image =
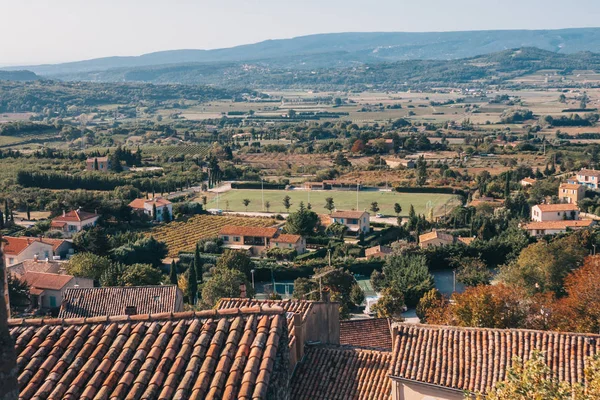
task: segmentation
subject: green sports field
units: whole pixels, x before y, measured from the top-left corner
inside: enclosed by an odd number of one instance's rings
[[[372,202],[377,202],[381,213],[390,216],[395,216],[394,209],[394,204],[399,203],[402,208],[401,216],[407,216],[411,203],[418,214],[428,215],[429,209],[433,207],[435,215],[442,215],[446,209],[448,213],[456,206],[461,204],[458,196],[445,194],[384,192],[376,191],[359,191],[358,196],[358,210],[370,210]],[[285,213],[286,209],[283,205],[283,200],[286,195],[290,197],[292,205],[290,211],[296,210],[302,200],[305,205],[310,201],[313,210],[320,214],[329,212],[324,208],[326,197],[332,197],[337,210],[346,210],[357,209],[357,193],[353,191],[340,191],[264,190],[264,201],[270,203],[269,212]],[[219,195],[218,207],[216,197],[211,198],[206,208],[218,208],[229,211],[241,211],[258,212],[263,211],[261,190],[245,189],[234,189]],[[251,201],[246,210],[243,203],[244,198]]]

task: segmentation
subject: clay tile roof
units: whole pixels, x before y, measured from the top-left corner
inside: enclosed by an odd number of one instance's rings
[[[299,235],[291,234],[281,234],[273,239],[272,238],[272,242],[287,243],[295,244],[303,238]]]
[[[280,307],[266,310],[237,310],[226,315],[220,315],[213,310],[208,311],[129,316],[42,320],[9,320],[10,333],[15,343],[20,394],[20,399],[226,399],[258,399],[275,398],[274,393],[288,390],[287,328]]]
[[[58,274],[41,272],[37,272],[27,271],[21,278],[28,283],[32,288],[54,290],[60,290],[75,277],[68,275]]]
[[[334,211],[331,215],[332,217],[337,218],[344,218],[359,219],[367,212],[365,211]]]
[[[88,220],[99,216],[97,214],[84,211],[80,210],[74,210],[59,216],[52,219],[53,222],[79,222]]]
[[[391,353],[378,351],[328,346],[307,346],[304,358],[297,366],[290,384],[290,400],[319,399],[389,400],[391,394],[391,380],[388,376],[391,359]]]
[[[458,241],[463,243],[467,245],[470,245],[475,239],[475,237],[463,237],[459,236],[457,239]]]
[[[101,157],[91,157],[86,160],[88,164],[89,163],[94,163],[96,159],[99,162],[108,162],[108,156],[103,156]]]
[[[559,189],[563,189],[578,190],[582,187],[583,187],[583,185],[572,183],[561,183],[559,187]]]
[[[431,231],[433,232],[426,233],[419,236],[419,241],[420,243],[438,238],[444,240],[451,242],[454,242],[454,238],[452,235],[435,230]]]
[[[375,319],[349,320],[340,322],[340,345],[350,345],[356,347],[376,349],[392,351],[392,339],[389,320],[386,318],[377,318]]]
[[[575,211],[579,210],[578,206],[575,204],[568,203],[564,204],[540,204],[535,207],[538,207],[542,212],[563,211]]]
[[[242,298],[222,298],[217,304],[216,308],[219,310],[225,309],[249,307],[271,307],[275,306],[280,307],[287,313],[294,313],[301,314],[305,319],[312,309],[314,301],[289,299],[285,300],[262,300]]]
[[[226,225],[219,230],[219,235],[234,235],[245,236],[264,237],[273,238],[278,232],[277,228],[254,227],[248,226],[244,226]]]
[[[527,177],[525,178],[523,178],[522,181],[532,184],[536,183],[537,182],[536,179],[531,178]]]
[[[135,199],[129,203],[129,207],[136,209],[144,209],[145,201],[145,199]]]
[[[183,311],[183,303],[181,291],[174,285],[158,286],[120,287],[85,288],[70,288],[65,291],[64,300],[59,313],[60,318],[108,316],[123,315],[126,307],[135,307],[135,314],[151,314],[167,312],[178,312]]]
[[[457,327],[413,324],[394,324],[393,329],[394,348],[390,372],[391,376],[450,388],[464,391],[485,393],[499,381],[504,380],[514,355],[527,359],[536,348],[545,352],[546,360],[555,378],[570,384],[584,382],[583,368],[585,358],[600,352],[600,335],[511,329],[464,328]]]
[[[39,242],[51,245],[53,250],[57,250],[66,240],[60,239],[41,238],[31,237],[14,237],[4,236],[3,238],[6,242],[4,248],[4,253],[11,255],[18,255],[27,248],[34,242]]]
[[[580,175],[589,176],[593,176],[600,177],[600,170],[581,169],[577,174]]]
[[[58,273],[65,262],[53,261],[37,260],[25,260],[21,262],[7,267],[8,271],[18,276],[22,276],[27,272],[39,272],[54,273]]]
[[[595,224],[595,220],[563,220],[559,221],[555,221],[533,222],[528,223],[523,226],[527,230],[557,230],[571,228],[584,228],[589,227]]]

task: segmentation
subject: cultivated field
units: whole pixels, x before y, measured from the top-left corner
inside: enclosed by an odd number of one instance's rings
[[[394,216],[394,203],[399,203],[403,210],[401,215],[407,216],[411,203],[418,214],[428,214],[430,208],[433,207],[435,215],[443,214],[445,206],[448,212],[461,203],[457,196],[444,194],[404,193],[377,191],[360,191],[358,195],[358,210],[370,209],[372,202],[378,202],[380,213]],[[287,212],[282,203],[286,195],[290,197],[292,205],[290,211],[296,210],[302,200],[305,205],[310,201],[313,210],[319,213],[329,213],[324,207],[326,197],[333,197],[336,209],[343,210],[357,209],[357,195],[355,191],[331,191],[279,190],[264,190],[264,201],[270,203],[269,212],[282,213]],[[230,211],[246,211],[243,200],[249,198],[250,202],[247,211],[257,212],[263,211],[261,190],[241,189],[234,189],[220,195],[218,201],[218,208]],[[208,203],[207,208],[217,208],[217,198],[213,197]]]
[[[176,222],[172,222],[158,227],[152,230],[152,235],[158,240],[166,242],[169,252],[169,257],[176,257],[181,252],[193,252],[196,244],[200,239],[207,238],[216,237],[219,231],[223,226],[230,225],[266,227],[275,225],[274,220],[269,218],[254,218],[231,216],[198,215],[190,218],[186,221]]]

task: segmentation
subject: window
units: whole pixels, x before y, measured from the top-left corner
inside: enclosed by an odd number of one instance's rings
[[[239,242],[240,241],[240,237],[239,236],[235,236],[237,237],[233,237],[235,238],[233,239],[235,242]]]
[[[289,244],[288,247],[291,248],[292,246],[292,244]]]
[[[57,307],[57,303],[56,298],[55,296],[49,296],[49,301],[50,307]]]
[[[14,258],[9,258],[8,262],[10,266],[11,265],[14,264],[15,260],[14,262]]]
[[[223,236],[223,241],[228,242],[229,240],[229,236]]]

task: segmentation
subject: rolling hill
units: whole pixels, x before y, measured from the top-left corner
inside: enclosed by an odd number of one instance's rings
[[[84,73],[99,72],[115,69],[129,69],[145,67],[197,63],[233,63],[263,61],[268,60],[267,65],[273,67],[284,67],[288,64],[299,61],[305,68],[325,68],[346,67],[358,64],[415,60],[449,60],[473,57],[515,48],[532,47],[564,54],[570,54],[585,51],[600,52],[600,28],[576,28],[559,30],[522,30],[412,33],[393,32],[345,33],[319,34],[286,39],[272,40],[229,48],[210,50],[171,50],[130,57],[110,57],[60,64],[4,68],[8,70],[28,69],[39,75],[69,78]]]

